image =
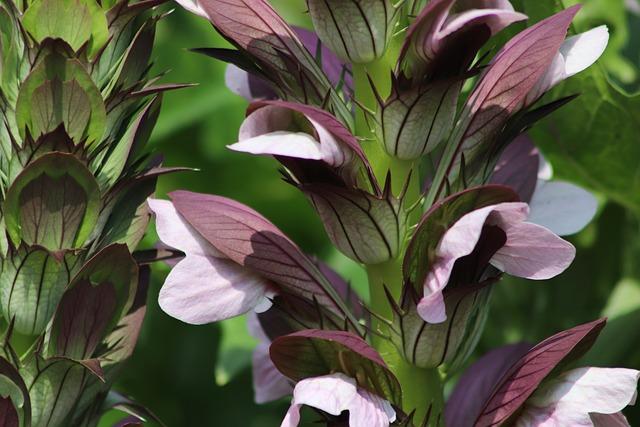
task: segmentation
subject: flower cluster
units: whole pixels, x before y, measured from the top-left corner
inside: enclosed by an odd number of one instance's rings
[[[605,49],[609,35],[605,26],[567,38],[568,28],[579,7],[567,9],[519,32],[488,60],[496,34],[527,18],[506,0],[440,0],[422,1],[354,0],[306,1],[317,34],[289,26],[265,0],[177,0],[185,8],[208,20],[236,49],[206,49],[207,54],[230,62],[226,80],[230,88],[251,102],[232,150],[274,158],[281,166],[285,181],[299,189],[314,207],[335,247],[369,271],[370,301],[366,304],[357,299],[338,275],[305,253],[272,223],[246,205],[221,197],[180,191],[170,194],[171,201],[149,199],[162,243],[183,252],[185,257],[174,266],[159,295],[160,306],[169,314],[188,323],[203,324],[249,313],[251,333],[261,341],[254,353],[254,385],[258,403],[293,395],[283,426],[298,426],[302,406],[314,407],[329,425],[369,426],[410,425],[490,426],[508,423],[526,426],[627,424],[620,410],[633,402],[639,371],[582,367],[559,374],[556,368],[578,358],[591,346],[605,322],[601,320],[563,332],[533,347],[517,346],[489,354],[465,373],[447,404],[443,404],[443,385],[467,362],[482,331],[491,290],[504,274],[541,281],[560,275],[572,263],[576,249],[560,236],[579,232],[596,213],[597,201],[584,189],[551,179],[550,168],[524,131],[572,98],[543,102],[544,95],[557,84],[593,64]]]

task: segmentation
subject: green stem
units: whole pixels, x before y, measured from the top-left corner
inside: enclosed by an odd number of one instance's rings
[[[429,421],[426,425],[436,427],[442,424],[442,413],[444,406],[443,385],[438,369],[426,369],[417,367],[408,363],[389,340],[382,336],[374,335],[373,340],[374,345],[398,379],[402,387],[403,395],[403,412],[408,413],[414,412],[414,422],[419,426],[429,412]],[[398,301],[402,288],[401,262],[397,260],[392,260],[382,264],[367,266],[370,288],[370,308],[378,316],[388,319],[393,318],[393,312],[384,290],[385,285],[396,301]],[[390,331],[387,323],[374,317],[372,328],[384,335],[388,335]]]
[[[403,391],[403,409],[407,414],[415,411],[414,420],[419,426],[429,410],[430,416],[429,426],[437,426],[443,406],[443,385],[437,369],[422,369],[408,363],[390,340],[386,338],[390,332],[388,323],[381,319],[393,319],[393,311],[385,292],[385,285],[396,302],[400,300],[402,289],[402,256],[380,264],[367,266],[370,292],[370,308],[380,319],[374,317],[372,328],[380,334],[373,334],[373,344],[399,380]],[[391,73],[397,61],[401,37],[393,43],[384,57],[370,64],[354,64],[353,69],[357,105],[355,125],[356,135],[369,142],[364,144],[365,151],[379,182],[384,183],[388,172],[392,177],[392,190],[394,195],[399,195],[411,174],[411,178],[405,197],[406,206],[410,206],[420,198],[420,187],[419,176],[415,163],[411,161],[403,161],[389,155],[384,151],[382,142],[376,133],[372,119],[367,120],[367,110],[374,112],[379,108],[376,92],[384,99],[391,95]],[[404,235],[419,219],[420,212],[416,210],[407,221],[407,230],[402,230]],[[375,85],[375,92],[372,87],[371,82]]]

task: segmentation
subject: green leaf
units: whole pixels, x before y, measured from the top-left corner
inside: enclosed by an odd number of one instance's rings
[[[252,352],[258,341],[248,333],[246,316],[241,316],[221,322],[222,336],[218,351],[218,355],[215,368],[215,376],[217,385],[222,386],[226,385],[232,379],[243,370],[251,365]]]
[[[108,26],[105,14],[95,0],[36,0],[30,4],[21,21],[25,29],[40,43],[48,38],[53,39],[59,38],[68,43],[77,52],[85,43],[89,42],[89,52],[91,56],[97,53],[109,38]]]
[[[105,130],[106,122],[106,110],[101,94],[82,64],[76,59],[69,59],[57,52],[51,52],[35,66],[21,87],[18,97],[16,107],[17,126],[21,136],[25,137],[27,127],[33,137],[37,138],[42,134],[51,132],[63,123],[66,130],[78,145],[86,137],[89,143],[100,140]]]
[[[20,173],[8,191],[5,204],[6,226],[10,236],[17,247],[21,240],[30,245],[40,245],[52,251],[81,247],[91,232],[98,218],[101,202],[98,185],[93,176],[83,164],[71,154],[56,152],[39,157]]]
[[[27,249],[23,247],[3,261],[0,279],[0,304],[4,318],[9,322],[13,319],[15,330],[23,334],[36,335],[42,332],[51,319],[60,300],[70,280],[69,264],[71,255],[66,256],[63,260],[57,259],[44,250],[36,248]]]

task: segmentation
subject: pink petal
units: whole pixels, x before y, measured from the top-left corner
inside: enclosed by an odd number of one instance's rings
[[[523,426],[527,425],[546,426],[594,426],[589,413],[608,414],[616,414],[629,405],[635,402],[640,371],[617,368],[579,368],[567,372],[544,384],[528,399],[521,417],[516,425]]]
[[[242,314],[264,303],[265,297],[271,290],[268,282],[227,258],[190,226],[176,210],[172,202],[154,199],[148,199],[149,208],[156,214],[156,228],[161,241],[165,244],[185,252],[186,257],[175,265],[167,277],[159,295],[159,304],[166,313],[184,322],[194,324],[203,324],[222,320]]]
[[[594,427],[630,427],[629,423],[625,416],[621,412],[613,414],[596,414],[594,413],[590,414],[591,419]]]
[[[527,15],[507,9],[483,9],[485,8],[466,11],[454,16],[438,34],[438,38],[443,39],[461,30],[475,26],[486,25],[490,31],[492,36],[514,23],[528,19]]]
[[[561,46],[559,51],[548,69],[528,95],[524,105],[528,105],[534,102],[546,92],[564,80],[584,70],[596,62],[599,57],[603,54],[608,43],[609,37],[608,28],[603,25],[583,33],[567,38]]]
[[[198,16],[208,19],[208,16],[197,0],[175,0],[178,4],[188,11]]]
[[[395,421],[396,416],[395,412],[389,403],[385,399],[358,388],[358,394],[349,408],[349,427],[388,427],[391,422]]]
[[[161,241],[165,245],[186,253],[225,258],[223,254],[218,251],[200,235],[197,231],[192,228],[176,210],[172,202],[165,200],[153,199],[149,198],[147,201],[149,207],[155,215],[156,219],[156,230]]]
[[[253,383],[254,389],[254,401],[259,404],[265,403],[279,399],[292,393],[293,388],[289,380],[279,372],[272,362],[269,355],[269,343],[260,343],[254,350],[252,357]]]
[[[536,280],[545,280],[553,277],[563,272],[571,263],[575,256],[575,248],[568,242],[562,239],[544,227],[531,223],[521,222],[502,229],[507,233],[507,243],[492,257],[491,264],[510,275]]]
[[[358,389],[355,380],[343,374],[337,373],[329,375],[305,379],[296,383],[292,404],[286,415],[281,427],[293,427],[297,426],[300,418],[299,411],[301,405],[310,406],[335,416],[339,415],[344,411],[349,411],[349,427],[388,427],[390,423],[395,421],[396,415],[390,404],[385,400],[364,390]]]
[[[359,398],[355,380],[342,374],[341,373],[305,379],[297,383],[294,389],[292,404],[283,421],[280,427],[293,427],[297,426],[300,418],[299,411],[301,405],[305,405],[310,406],[336,416],[340,415],[344,411],[349,410],[355,400]]]
[[[506,228],[505,223],[526,220],[527,206],[523,203],[505,203],[490,206],[470,212],[457,221],[442,237],[436,250],[437,254],[437,260],[431,268],[424,283],[424,296],[418,305],[418,314],[428,323],[440,323],[446,320],[445,307],[442,292],[449,279],[456,260],[472,253],[477,244],[485,224],[491,216],[496,218],[490,221]]]
[[[256,314],[250,312],[247,316],[247,325],[250,335],[257,339],[259,342],[253,352],[252,359],[254,398],[255,402],[259,404],[270,402],[291,394],[293,390],[291,383],[288,379],[277,370],[270,357],[269,353],[269,349],[271,342],[264,331]]]
[[[258,99],[272,99],[276,96],[275,93],[267,81],[259,77],[249,73],[232,64],[228,64],[225,73],[225,84],[231,91],[249,101],[252,101]]]
[[[171,271],[167,277],[159,295],[159,305],[168,314],[184,322],[192,324],[204,324],[218,321],[244,314],[262,303],[269,290],[269,283],[243,267],[230,260],[209,256],[187,253],[186,258],[178,263]]]
[[[239,133],[239,142],[255,137],[277,131],[284,131],[289,129],[293,123],[293,116],[291,110],[276,106],[268,105],[254,111],[245,119],[240,128]]]

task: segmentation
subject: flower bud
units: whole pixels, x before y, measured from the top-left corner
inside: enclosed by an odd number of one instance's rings
[[[394,28],[399,15],[398,10],[390,0],[356,0],[352,1],[336,0],[307,0],[308,7],[317,33],[321,40],[325,44],[343,60],[353,63],[368,63],[382,56],[394,32]]]
[[[363,264],[376,264],[387,261],[396,257],[404,240],[402,232],[405,228],[406,219],[401,199],[394,198],[389,191],[380,196],[376,196],[361,190],[319,184],[317,185],[304,185],[300,187],[308,196],[319,214],[329,237],[336,247],[347,256]]]
[[[378,112],[378,134],[382,135],[384,148],[389,155],[404,160],[411,160],[416,159],[430,152],[446,138],[452,129],[456,113],[457,101],[461,86],[461,82],[442,81],[425,87],[406,90],[396,88],[391,96]]]
[[[414,297],[412,289],[407,289],[399,307],[395,304],[394,315],[394,323],[397,334],[392,334],[392,340],[407,361],[421,368],[435,368],[446,363],[453,370],[461,366],[471,353],[474,348],[488,312],[487,300],[490,292],[490,287],[475,286],[475,290],[465,290],[459,289],[445,295],[447,318],[445,322],[433,324],[424,322],[417,312],[417,303]]]

